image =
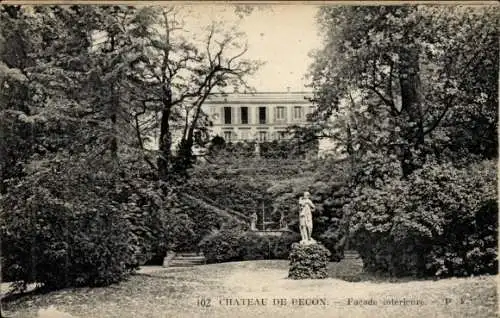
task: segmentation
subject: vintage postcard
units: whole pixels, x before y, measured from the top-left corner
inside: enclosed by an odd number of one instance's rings
[[[144,317],[498,317],[498,203],[497,188],[500,7],[497,2],[393,2],[332,2],[0,1],[0,163],[1,317],[73,318]]]

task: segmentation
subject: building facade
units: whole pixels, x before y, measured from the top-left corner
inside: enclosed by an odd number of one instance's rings
[[[272,92],[270,93],[236,93],[220,95],[214,94],[205,102],[204,110],[209,116],[211,123],[211,136],[221,136],[227,142],[252,141],[263,142],[277,140],[288,139],[287,128],[292,125],[302,125],[306,123],[307,115],[313,112],[314,108],[309,99],[313,94],[306,92]]]
[[[287,128],[294,125],[305,125],[307,121],[307,116],[314,111],[314,107],[310,100],[312,93],[308,92],[269,92],[265,93],[239,93],[213,94],[208,97],[203,106],[203,111],[208,115],[211,124],[209,128],[210,137],[220,136],[227,142],[243,142],[247,141],[260,142],[289,139],[291,136],[287,134]],[[319,138],[318,151],[318,156],[329,155],[337,155],[333,142],[327,138]],[[155,134],[147,145],[148,149],[158,150],[158,134]],[[206,152],[205,148],[195,145],[193,151],[197,155],[202,155]],[[173,130],[173,137],[174,145],[178,142],[180,131]]]

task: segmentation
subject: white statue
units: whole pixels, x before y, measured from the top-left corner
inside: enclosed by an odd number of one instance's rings
[[[257,227],[256,225],[258,218],[257,213],[254,212],[251,217],[251,223],[250,227],[252,231],[257,231]]]
[[[304,196],[299,199],[300,212],[299,213],[299,220],[300,232],[302,240],[301,240],[300,244],[310,244],[315,243],[315,240],[311,238],[313,226],[312,219],[312,212],[315,208],[315,206],[311,200],[310,201],[310,196],[309,192],[304,192]]]

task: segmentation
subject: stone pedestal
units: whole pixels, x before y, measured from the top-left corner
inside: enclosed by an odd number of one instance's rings
[[[328,277],[327,267],[331,253],[320,243],[315,242],[311,244],[307,244],[293,243],[289,256],[290,264],[288,277],[292,279],[323,279]]]

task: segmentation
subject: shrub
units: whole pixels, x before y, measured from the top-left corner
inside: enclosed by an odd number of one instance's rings
[[[328,277],[327,266],[329,261],[330,253],[323,245],[319,244],[302,245],[295,242],[292,246],[290,254],[290,265],[288,277],[294,279],[320,279]]]
[[[214,231],[203,239],[199,244],[200,249],[203,251],[207,263],[217,263],[235,261],[241,260],[241,251],[239,243],[240,241],[241,232],[237,230],[222,230],[220,231]]]
[[[178,225],[172,223],[169,227],[169,232],[171,233],[171,237],[172,249],[176,251],[191,251],[198,246],[202,239],[211,233],[215,229],[219,228],[224,224],[228,224],[229,220],[203,205],[196,202],[192,202],[189,198],[182,197],[182,205],[177,209],[175,218],[178,219],[180,215],[184,214],[183,219],[177,221]]]
[[[325,245],[331,253],[330,260],[336,262],[341,261],[344,257],[344,251],[345,241],[347,238],[344,232],[346,227],[341,226],[340,222],[336,222],[332,221],[333,224],[323,233],[321,234],[320,238],[320,242]]]
[[[495,162],[487,161],[461,168],[446,164],[439,165],[429,164],[414,172],[408,180],[394,180],[377,188],[361,188],[357,196],[346,208],[346,212],[352,211],[351,228],[355,244],[367,270],[373,272],[381,272],[396,276],[412,275],[423,276],[461,276],[473,274],[497,273],[497,222],[496,177]]]
[[[2,200],[3,210],[1,215],[2,257],[2,272],[6,281],[21,281],[24,286],[29,283],[42,283],[46,289],[52,289],[76,286],[102,286],[118,282],[126,278],[130,271],[129,261],[134,258],[134,251],[131,247],[131,226],[123,216],[124,212],[118,202],[112,199],[115,189],[115,185],[109,174],[79,167],[80,161],[73,165],[66,162],[40,173],[30,176],[15,186],[9,188],[9,192]]]
[[[170,219],[170,223],[167,227],[168,231],[168,237],[169,249],[175,250],[177,252],[187,252],[192,251],[193,247],[196,247],[198,243],[197,238],[198,237],[194,231],[195,225],[193,221],[190,216],[185,213],[180,213],[180,212],[172,215]]]
[[[288,232],[290,233],[285,232],[281,236],[275,237],[270,238],[271,242],[272,250],[271,258],[276,259],[288,259],[291,250],[292,244],[300,241],[301,239],[300,234],[293,232]]]
[[[249,260],[276,259],[288,259],[291,247],[294,242],[300,241],[300,235],[296,233],[285,233],[281,236],[262,236],[250,231],[243,231],[240,229],[223,229],[225,230],[215,231],[203,239],[199,245],[205,256],[208,263],[214,263]]]
[[[298,198],[302,195],[304,191],[309,191],[316,208],[313,214],[313,220],[314,224],[313,237],[319,241],[331,251],[331,261],[339,261],[343,258],[348,229],[348,220],[344,215],[343,206],[350,201],[351,192],[346,175],[342,170],[342,161],[335,164],[335,171],[333,177],[331,171],[333,167],[330,163],[323,167],[316,168],[321,173],[313,174],[302,174],[300,178],[289,179],[278,183],[268,189],[274,200],[274,206],[284,214],[288,216],[289,225],[292,230],[298,231]]]
[[[276,259],[288,259],[292,244],[300,241],[300,234],[293,232],[288,233],[286,232],[279,236],[264,236],[258,235],[252,232],[245,232],[241,237],[240,244],[242,256],[242,260]]]
[[[240,236],[239,241],[239,245],[241,260],[259,260],[266,259],[270,258],[272,249],[271,248],[270,240],[267,237],[261,236],[252,232],[245,232]]]
[[[162,264],[168,248],[176,234],[172,225],[179,223],[174,221],[177,211],[176,206],[178,205],[175,196],[163,193],[156,182],[138,176],[130,177],[126,182],[121,182],[115,200],[120,203],[120,208],[123,216],[128,222],[130,229],[128,234],[130,235],[129,246],[133,253],[133,257],[128,260],[129,266],[134,267],[146,264]]]

